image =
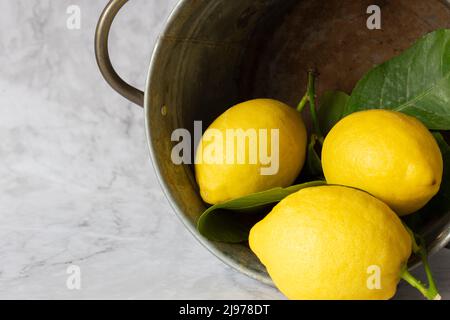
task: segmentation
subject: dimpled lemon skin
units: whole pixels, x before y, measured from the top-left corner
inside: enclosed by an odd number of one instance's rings
[[[402,216],[413,213],[425,206],[439,191],[443,173],[443,160],[438,144],[427,128],[418,120],[402,113],[384,110],[369,110],[355,113],[341,120],[330,132],[325,140],[322,152],[322,163],[325,176],[328,183],[354,187],[368,192],[386,203],[398,214]]]
[[[291,185],[299,174],[305,162],[307,135],[306,128],[299,112],[283,103],[269,99],[256,99],[239,104],[229,109],[213,122],[209,129],[218,129],[225,138],[227,129],[241,129],[245,131],[251,129],[260,130],[267,129],[267,149],[270,156],[271,144],[271,129],[279,129],[279,164],[278,173],[271,175],[261,175],[261,168],[271,166],[260,163],[259,155],[257,163],[251,164],[249,160],[249,146],[246,142],[245,164],[235,163],[227,164],[224,158],[222,164],[199,163],[195,165],[197,182],[199,186],[201,196],[206,203],[215,204],[277,187],[287,187]],[[204,136],[197,151],[197,161],[200,155],[204,155],[204,151],[210,143],[214,143],[214,140],[204,141]],[[237,144],[235,144],[235,151],[237,154]],[[261,142],[258,137],[258,144]]]
[[[365,192],[343,186],[320,186],[301,190],[280,202],[266,218],[254,226],[250,233],[249,243],[252,250],[266,267],[275,284],[288,299],[301,300],[376,300],[389,299],[395,294],[402,266],[406,263],[411,253],[411,239],[398,217],[387,205]],[[380,268],[381,290],[367,285],[373,266]]]

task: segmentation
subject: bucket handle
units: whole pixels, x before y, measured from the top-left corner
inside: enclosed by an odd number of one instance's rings
[[[112,65],[109,54],[108,47],[109,33],[114,19],[119,11],[129,0],[110,0],[100,16],[97,26],[95,36],[95,53],[98,66],[104,78],[111,87],[122,96],[134,103],[142,107],[144,106],[144,93],[126,82],[119,76]]]

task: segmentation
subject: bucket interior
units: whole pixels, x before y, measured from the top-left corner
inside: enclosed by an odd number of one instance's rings
[[[239,1],[213,0],[207,1],[184,1],[175,11],[165,32],[161,37],[153,62],[148,84],[146,101],[148,130],[155,163],[165,190],[176,210],[187,226],[195,233],[195,223],[206,207],[199,194],[192,165],[176,166],[171,159],[172,147],[178,143],[170,141],[174,129],[183,128],[190,130],[193,140],[199,140],[194,134],[194,121],[202,121],[204,131],[214,119],[230,107],[240,102],[255,98],[271,98],[280,100],[295,107],[303,95],[306,87],[306,74],[309,69],[316,68],[320,74],[317,84],[318,96],[328,90],[340,90],[350,94],[358,80],[373,67],[401,53],[423,35],[437,29],[450,27],[450,7],[445,0],[422,0],[370,1],[338,0],[319,1],[313,0],[243,0]],[[197,235],[201,241],[230,265],[251,276],[265,282],[270,283],[264,267],[259,263],[246,244],[234,245],[210,242]],[[449,231],[450,213],[438,209],[432,214],[409,217],[417,222],[419,232],[431,247]],[[382,30],[369,30],[366,26],[368,5],[379,4],[382,12]]]

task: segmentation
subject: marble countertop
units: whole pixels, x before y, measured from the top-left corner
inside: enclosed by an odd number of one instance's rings
[[[183,226],[173,213],[159,186],[148,156],[142,111],[113,92],[99,74],[94,58],[93,41],[95,25],[106,0],[3,0],[0,4],[0,299],[277,299],[284,298],[276,290],[244,276],[226,266],[202,247]],[[153,44],[176,0],[132,0],[122,11],[113,27],[111,35],[111,55],[119,74],[139,88],[143,88]],[[432,257],[431,262],[444,298],[450,299],[450,251],[443,251]],[[68,6],[77,4],[81,10],[81,29],[69,30],[66,25]],[[81,273],[81,288],[77,290],[67,284],[71,265],[79,266]],[[421,298],[415,290],[401,283],[398,298]]]

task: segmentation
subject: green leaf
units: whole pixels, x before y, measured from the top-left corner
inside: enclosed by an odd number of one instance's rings
[[[349,95],[343,92],[339,91],[330,91],[323,94],[321,100],[320,107],[318,113],[319,123],[322,130],[325,136],[343,116],[345,112],[346,105],[350,99]]]
[[[316,135],[312,135],[310,143],[308,147],[307,157],[306,162],[306,166],[304,170],[306,170],[309,176],[314,177],[319,177],[323,176],[323,171],[322,167],[321,160],[316,150],[316,145],[318,141],[318,137]]]
[[[305,188],[323,185],[327,184],[322,181],[316,181],[284,188],[277,188],[262,192],[257,193],[216,205],[209,208],[202,214],[198,221],[197,228],[202,235],[210,240],[233,243],[247,242],[250,229],[266,215],[270,212],[273,206],[291,194]]]
[[[388,109],[402,112],[415,117],[422,121],[431,130],[450,130],[450,30],[442,29],[433,32],[418,40],[414,45],[399,56],[373,69],[357,84],[345,109],[345,116],[359,110],[373,109]]]

